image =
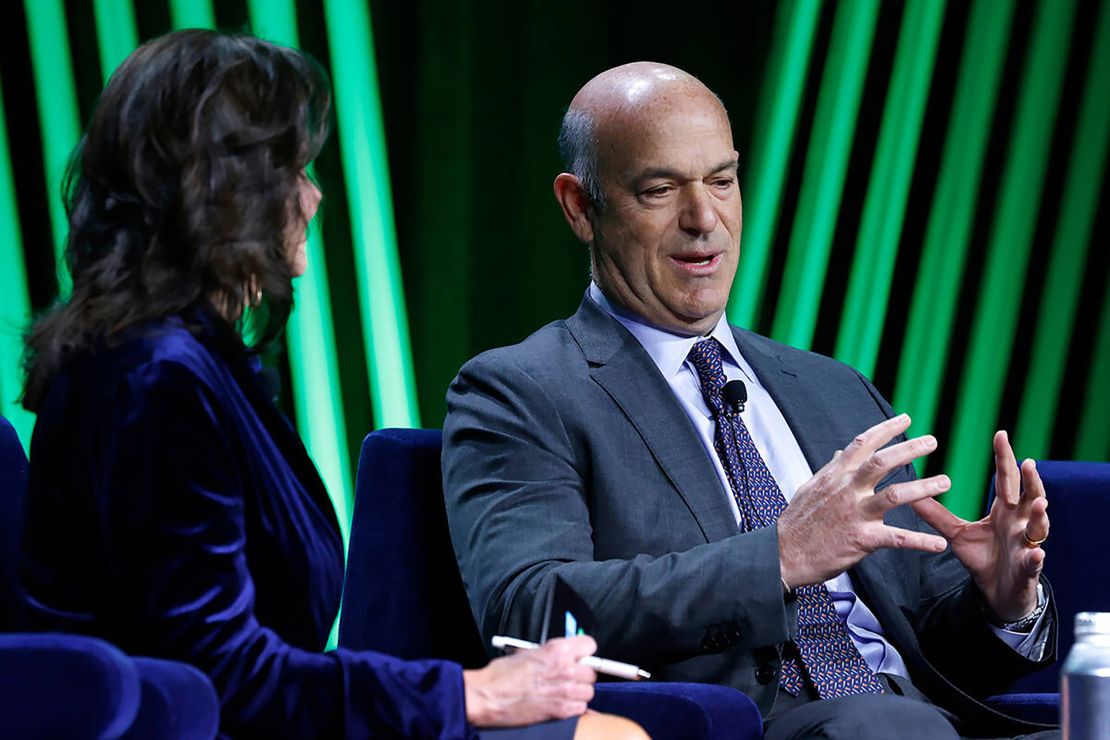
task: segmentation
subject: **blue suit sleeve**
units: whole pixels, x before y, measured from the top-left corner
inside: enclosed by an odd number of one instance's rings
[[[443,661],[404,661],[376,653],[339,650],[325,654],[291,646],[255,617],[255,589],[246,552],[244,505],[243,486],[251,485],[243,445],[209,388],[187,367],[158,361],[132,372],[112,405],[118,415],[98,480],[107,509],[109,562],[119,591],[111,595],[131,651],[189,662],[209,674],[221,699],[223,731],[235,735],[280,737],[359,736],[467,737],[461,666]]]

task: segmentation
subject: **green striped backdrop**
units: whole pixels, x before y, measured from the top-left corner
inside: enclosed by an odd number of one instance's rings
[[[334,0],[27,0],[11,9],[0,44],[0,409],[27,442],[34,420],[18,407],[20,329],[69,287],[56,265],[66,231],[59,193],[61,172],[105,78],[138,42],[177,27],[201,26],[243,30],[307,49],[330,70],[335,85],[337,130],[315,166],[326,197],[324,218],[309,242],[309,272],[301,281],[283,352],[269,358],[285,379],[284,406],[294,418],[331,491],[346,532],[359,441],[373,427],[441,424],[444,389],[463,360],[486,348],[518,340],[543,323],[572,312],[585,286],[587,258],[565,228],[549,191],[559,167],[553,141],[563,107],[583,81],[607,66],[645,57],[684,66],[719,92],[731,112],[740,152],[747,225],[729,319],[790,343],[836,356],[868,373],[896,407],[915,416],[914,431],[937,433],[942,445],[926,467],[949,472],[956,483],[946,502],[962,516],[978,511],[990,470],[990,435],[995,428],[1009,428],[1020,456],[1097,459],[1110,457],[1110,308],[1106,162],[1110,128],[1110,0],[860,0],[698,4],[686,18],[671,3]]]

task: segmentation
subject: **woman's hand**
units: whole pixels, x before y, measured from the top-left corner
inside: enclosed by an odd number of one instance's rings
[[[593,669],[579,664],[579,660],[594,653],[598,646],[589,635],[550,640],[538,649],[518,652],[513,655],[496,659],[483,669],[463,671],[467,720],[472,726],[487,727],[517,726],[582,715],[593,697],[596,675]]]

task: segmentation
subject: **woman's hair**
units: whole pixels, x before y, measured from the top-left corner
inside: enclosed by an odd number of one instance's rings
[[[289,237],[308,226],[298,201],[305,167],[318,153],[331,128],[330,84],[322,67],[301,52],[252,37],[189,29],[168,34],[142,45],[116,70],[103,91],[67,172],[65,195],[69,223],[65,262],[73,278],[73,293],[33,325],[27,340],[24,406],[35,410],[56,370],[74,353],[118,339],[124,330],[196,306],[208,306],[232,326],[246,304],[257,304],[259,291],[266,300],[255,348],[278,336],[292,307]]]

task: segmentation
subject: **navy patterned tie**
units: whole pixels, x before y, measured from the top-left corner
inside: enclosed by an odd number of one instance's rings
[[[697,371],[703,396],[716,422],[714,444],[741,514],[741,530],[748,531],[772,525],[788,504],[754,444],[739,414],[724,404],[720,393],[726,382],[718,340],[711,338],[696,343],[687,356]],[[797,695],[808,677],[821,698],[826,699],[859,694],[883,692],[882,686],[852,642],[845,625],[838,616],[827,588],[822,584],[797,588],[799,630],[796,642],[800,658],[784,657],[781,687],[789,693]]]

